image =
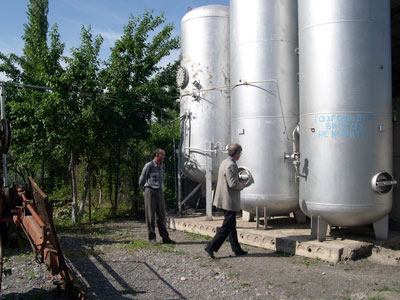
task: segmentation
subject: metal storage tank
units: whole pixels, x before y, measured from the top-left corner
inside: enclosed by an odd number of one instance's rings
[[[241,198],[242,208],[246,211],[254,213],[257,206],[266,208],[266,216],[285,215],[298,209],[298,185],[295,181],[295,174],[290,160],[284,160],[284,153],[292,152],[292,132],[298,121],[298,56],[296,51],[298,46],[298,13],[296,0],[277,1],[273,0],[230,0],[231,30],[231,102],[232,142],[237,142],[243,146],[243,153],[238,164],[248,168],[254,177],[254,184],[241,192]]]
[[[396,180],[400,177],[400,98],[392,98],[393,106],[393,175]],[[390,228],[396,230],[400,230],[400,185],[395,185],[393,189],[393,202],[392,209],[389,216],[390,222]]]
[[[388,233],[388,215],[392,206],[392,187],[395,183],[392,179],[392,146],[391,65],[390,0],[337,0],[333,1],[301,0],[299,4],[300,102],[300,168],[302,177],[300,183],[300,206],[305,213],[312,217],[312,234],[321,240],[325,239],[327,223],[332,226],[356,226],[374,223],[376,238],[386,238]]]
[[[229,34],[229,7],[217,5],[208,5],[191,10],[183,18],[181,24],[181,65],[178,71],[177,82],[180,89],[180,105],[182,145],[181,151],[182,155],[182,170],[184,175],[197,182],[205,182],[207,158],[212,158],[213,181],[216,181],[219,164],[227,155],[221,151],[230,143],[230,97]]]

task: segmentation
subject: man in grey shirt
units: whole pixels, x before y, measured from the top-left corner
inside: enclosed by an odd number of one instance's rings
[[[154,159],[146,164],[143,169],[139,181],[139,185],[144,191],[145,214],[148,233],[148,238],[151,243],[156,244],[155,223],[157,220],[157,225],[159,232],[164,244],[175,244],[175,241],[170,239],[165,223],[165,203],[163,191],[164,185],[164,176],[165,172],[163,162],[165,158],[165,151],[161,149],[157,149],[154,153]]]

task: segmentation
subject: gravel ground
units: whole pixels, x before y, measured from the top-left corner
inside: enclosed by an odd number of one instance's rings
[[[250,253],[246,256],[237,257],[232,255],[229,243],[225,243],[216,255],[218,259],[213,260],[209,258],[203,249],[207,241],[205,237],[178,231],[170,231],[171,238],[177,241],[177,246],[164,245],[150,246],[146,240],[146,228],[143,221],[119,221],[117,222],[94,225],[59,234],[64,252],[90,299],[255,299],[364,299],[369,300],[400,299],[400,268],[396,266],[387,266],[372,263],[368,260],[348,261],[335,264],[313,259],[287,255],[249,246],[243,246]],[[10,251],[5,258],[5,269],[11,270],[11,274],[3,278],[2,299],[67,299],[64,290],[59,295],[50,280],[45,265],[36,263],[31,251],[27,248],[23,251]]]

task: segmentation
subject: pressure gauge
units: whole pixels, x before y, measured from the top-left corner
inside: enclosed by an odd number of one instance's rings
[[[186,68],[182,66],[179,66],[177,71],[176,80],[176,81],[178,88],[183,89],[187,86],[189,79],[188,72]]]

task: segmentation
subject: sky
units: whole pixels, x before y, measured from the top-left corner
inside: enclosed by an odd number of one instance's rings
[[[141,14],[146,10],[154,10],[154,14],[157,15],[164,13],[167,20],[166,23],[172,23],[175,29],[174,32],[175,37],[180,35],[180,21],[187,11],[188,7],[195,8],[200,6],[213,4],[222,5],[229,5],[229,0],[49,0],[49,13],[48,15],[49,27],[56,23],[61,37],[61,41],[65,43],[64,55],[69,56],[71,47],[78,47],[80,44],[80,34],[82,25],[86,26],[91,25],[93,35],[101,34],[104,40],[100,54],[100,57],[105,60],[109,57],[110,49],[114,43],[122,34],[124,25],[127,24],[130,14],[137,16]],[[0,18],[0,28],[2,28],[0,38],[0,52],[5,54],[14,53],[18,55],[22,55],[23,42],[22,37],[24,30],[23,24],[27,23],[27,6],[30,0],[0,0],[2,10],[2,14]],[[176,50],[169,57],[164,59],[164,63],[178,59],[180,51]],[[0,73],[0,80],[5,80],[4,75]]]

